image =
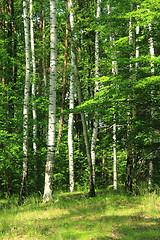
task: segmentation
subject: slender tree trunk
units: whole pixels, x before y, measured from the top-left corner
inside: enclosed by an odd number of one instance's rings
[[[140,31],[140,27],[138,24],[136,27],[136,58],[140,57],[139,56],[139,45],[137,36],[139,35]],[[138,63],[137,61],[135,66],[136,70],[137,72],[138,67]],[[138,11],[140,6],[138,4],[137,7],[137,11]]]
[[[68,139],[69,157],[69,175],[70,191],[73,192],[74,190],[74,158],[73,141],[73,127],[74,115],[72,112],[69,115],[68,128]],[[74,107],[74,87],[75,71],[74,73],[75,67],[75,58],[73,41],[71,41],[71,67],[70,84],[70,99],[69,108],[71,111]],[[74,19],[73,14],[72,8],[73,10],[72,1],[73,0],[70,0],[69,3],[69,9],[71,9],[70,14],[70,20],[71,32],[73,33],[74,24],[73,23]]]
[[[47,89],[46,91],[47,87],[47,81],[46,70],[46,66],[45,51],[45,46],[46,48],[45,43],[45,37],[46,39],[45,32],[45,10],[43,13],[43,77],[45,89],[45,93],[47,96]]]
[[[95,191],[93,179],[92,163],[91,158],[90,152],[90,148],[88,134],[85,117],[85,115],[83,111],[81,114],[82,123],[83,127],[83,131],[85,142],[86,151],[87,155],[88,167],[89,187],[89,195],[92,196],[90,197],[95,196]],[[78,103],[80,106],[82,101],[81,92],[81,88],[79,79],[78,74],[78,72],[76,64],[75,50],[74,48],[72,55],[72,59],[74,63],[74,68],[73,70],[75,75],[77,86],[78,99]],[[70,19],[71,29],[72,43],[74,47],[74,37],[73,33],[74,23],[74,18],[73,11],[72,0],[70,0],[70,13],[72,17]]]
[[[43,95],[42,94],[42,84],[43,76],[43,72],[42,65],[43,67],[43,62],[42,58],[43,50],[40,52],[39,68],[39,96]],[[40,44],[40,49],[43,49],[43,41],[42,43],[43,34],[42,36],[43,22],[42,9],[42,5],[40,1],[40,9],[41,7],[40,12],[40,22],[39,26],[40,32],[39,38]]]
[[[149,46],[150,54],[151,58],[154,58],[154,45],[153,41],[152,34],[150,34],[149,42]],[[154,62],[151,61],[151,72],[154,76],[155,69],[154,68]],[[151,23],[149,23],[148,28],[149,28],[149,32],[153,31],[152,30],[152,26]],[[150,12],[150,10],[147,11]]]
[[[98,113],[96,111],[95,113],[95,117],[93,125],[93,129],[91,143],[91,158],[92,162],[93,176],[93,182],[95,186],[95,170],[96,152],[96,143],[98,131],[98,116],[97,118]],[[95,78],[99,79],[99,33],[100,32],[96,31],[95,40]],[[100,7],[101,1],[102,0],[97,0],[97,12],[96,17],[97,19],[100,17],[101,9],[101,5]],[[94,96],[98,90],[98,80],[96,80],[95,83]]]
[[[54,0],[50,0],[50,82],[49,103],[49,112],[48,129],[48,133],[47,152],[47,156],[45,172],[45,184],[44,189],[43,202],[47,202],[52,201],[53,185],[53,170],[55,158],[55,143],[56,123],[56,88],[57,68],[57,44],[56,23],[56,1]]]
[[[126,187],[131,193],[133,189],[133,163],[134,165],[133,158],[133,144],[131,140],[131,136],[133,131],[132,130],[131,122],[132,118],[132,112],[130,100],[131,100],[131,96],[129,93],[128,98],[128,107],[129,109],[127,113],[127,141],[126,152],[127,158],[126,175]],[[133,38],[133,19],[134,18],[130,17],[129,26],[129,45],[130,45],[132,49],[130,55],[130,60],[132,60],[134,55]],[[133,65],[134,64],[130,63],[130,67],[129,65],[131,76],[131,80],[133,77]],[[133,9],[133,4],[131,4],[131,12]]]
[[[45,18],[45,5],[43,5],[43,9],[44,9],[42,12],[43,18],[43,59],[42,63],[43,67],[43,84],[45,89],[44,90],[44,94],[46,98],[48,95],[48,82],[47,73],[48,71],[46,67],[46,25],[45,27],[46,23]],[[47,137],[48,132],[47,134],[48,125],[46,124],[43,131],[43,136],[45,136],[47,142],[47,138],[48,136]],[[48,112],[45,112],[45,119],[48,119]]]
[[[36,63],[35,58],[34,41],[34,33],[33,18],[33,14],[32,0],[30,0],[30,23],[31,41],[31,47],[32,57],[33,75],[32,92],[32,106],[33,124],[33,151],[34,157],[35,177],[37,180],[37,167],[36,158],[37,146],[36,142],[37,134],[37,122],[36,105],[35,101],[36,93],[35,95],[36,87],[35,89],[36,83]]]
[[[153,153],[152,153],[150,157],[149,166],[149,179],[148,186],[150,192],[152,188],[152,183],[153,167]],[[152,89],[151,94],[151,132],[150,143],[152,146],[153,140],[153,117],[154,119],[153,112],[153,101],[154,93]],[[153,41],[152,34],[150,34],[149,43],[149,47],[151,59],[154,58],[154,45]],[[154,75],[155,71],[154,67],[154,63],[155,62],[151,61],[151,72],[152,76]],[[151,23],[149,23],[148,28],[149,28],[149,32],[153,31],[152,30],[152,26]],[[150,12],[150,10],[147,11]],[[153,147],[152,150],[153,151]]]
[[[30,51],[29,32],[28,12],[27,0],[23,0],[23,8],[24,22],[25,42],[26,63],[26,70],[25,81],[24,96],[23,115],[23,161],[22,178],[22,182],[20,192],[20,202],[26,197],[27,191],[27,185],[28,165],[28,119],[29,107],[29,103],[30,83]]]
[[[116,142],[116,118],[114,113],[114,117],[113,130],[113,189],[116,190],[117,190],[117,157]]]
[[[63,77],[63,88],[62,97],[61,112],[59,126],[59,130],[58,135],[57,146],[59,152],[59,144],[62,136],[62,132],[63,128],[64,117],[63,113],[65,105],[66,87],[66,75],[67,59],[68,43],[68,23],[66,23],[66,32],[65,47],[65,57],[64,62]],[[69,0],[68,2],[68,10],[69,8]]]
[[[113,189],[116,190],[117,190],[117,155],[116,138],[116,115],[114,112],[113,117]],[[113,48],[114,36],[112,32],[111,31],[110,38],[112,53],[111,51],[112,64],[112,73],[115,77],[118,73],[117,62],[116,63],[115,56],[116,58],[115,53]],[[109,3],[108,6],[108,14],[111,14],[110,7]],[[115,110],[115,105],[114,108]]]

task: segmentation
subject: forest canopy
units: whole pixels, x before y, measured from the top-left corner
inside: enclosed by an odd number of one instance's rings
[[[90,196],[95,196],[95,189],[113,188],[115,190],[124,189],[128,192],[137,192],[144,188],[151,190],[159,187],[160,177],[160,80],[159,73],[160,59],[159,55],[160,45],[160,0],[134,0],[130,1],[122,0],[107,1],[95,0],[68,0],[32,1],[2,0],[0,4],[0,89],[0,181],[1,187],[0,196],[19,194],[21,200],[29,194],[37,192],[44,193],[43,200],[50,201],[54,190],[71,191],[82,189],[89,189]]]

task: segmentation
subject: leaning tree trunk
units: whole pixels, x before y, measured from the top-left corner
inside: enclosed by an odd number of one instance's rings
[[[48,129],[48,133],[47,152],[47,156],[45,172],[45,184],[44,189],[43,202],[48,202],[52,200],[53,186],[53,170],[55,158],[55,143],[56,123],[56,87],[57,67],[57,46],[56,25],[56,1],[54,0],[50,0],[50,79],[49,106],[49,110]]]
[[[27,191],[27,182],[28,162],[28,143],[27,145],[28,139],[28,121],[29,107],[29,103],[30,83],[30,51],[29,32],[28,13],[28,11],[27,0],[23,0],[23,7],[24,23],[25,43],[26,64],[25,84],[24,92],[24,96],[23,115],[23,163],[22,176],[22,180],[20,192],[20,201],[21,201],[26,197]]]
[[[98,116],[97,118],[98,113],[96,111],[95,114],[95,119],[93,125],[93,129],[91,143],[91,158],[92,164],[93,178],[93,182],[95,186],[95,169],[96,151],[96,143],[98,131]],[[100,32],[96,31],[95,40],[95,78],[98,79],[99,75],[99,33]],[[100,7],[101,1],[102,0],[97,0],[97,12],[96,17],[97,19],[100,17],[101,9],[101,5]],[[98,90],[98,80],[96,80],[95,83],[94,96]]]
[[[88,134],[85,117],[84,111],[83,113],[82,111],[81,116],[83,128],[83,132],[85,141],[86,153],[87,153],[88,169],[89,187],[89,195],[92,196],[90,197],[95,196],[95,191],[93,179],[92,163],[91,159],[90,150]],[[78,100],[78,104],[81,105],[82,100],[81,99],[81,88],[79,79],[78,74],[78,72],[76,64],[75,49],[73,49],[72,57],[74,62],[74,68],[73,70],[74,72],[77,85]],[[71,34],[72,38],[71,40],[74,47],[74,34],[73,36],[74,20],[73,9],[72,0],[70,0],[70,14],[72,14],[72,18],[70,19],[71,29]]]

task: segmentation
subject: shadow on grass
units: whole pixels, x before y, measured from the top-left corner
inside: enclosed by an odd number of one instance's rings
[[[141,199],[117,195],[111,196],[105,194],[97,196],[94,198],[89,198],[86,194],[78,193],[70,194],[64,193],[66,194],[60,194],[54,195],[53,203],[47,204],[37,203],[34,199],[26,200],[26,202],[23,206],[19,207],[12,211],[6,209],[5,218],[4,217],[0,219],[0,239],[36,239],[40,240],[51,239],[57,240],[61,239],[68,240],[66,239],[75,240],[85,239],[87,240],[91,239],[98,240],[111,239],[134,240],[156,240],[160,239],[160,219],[157,217],[147,217],[147,205],[143,208],[141,208]],[[153,207],[157,206],[158,203],[153,202]],[[139,209],[142,209],[146,212],[143,212]],[[159,212],[155,214],[158,216]],[[146,201],[142,204],[146,204]],[[2,202],[2,208],[4,206]],[[4,221],[2,225],[2,220]]]
[[[75,216],[68,214],[63,217],[64,218],[39,219],[23,223],[23,232],[26,228],[26,235],[30,228],[32,228],[33,232],[41,238],[39,239],[95,239],[99,240],[108,239],[114,239],[133,240],[131,239],[143,240],[160,239],[160,224],[159,219],[139,217],[139,215],[131,216],[102,216],[94,218],[94,216],[90,217],[85,215],[81,216],[77,215]]]

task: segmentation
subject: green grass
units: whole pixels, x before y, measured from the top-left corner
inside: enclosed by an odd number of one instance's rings
[[[10,240],[19,239],[25,239],[41,240],[50,239],[55,240],[76,239],[74,240],[82,239],[86,240],[93,239],[101,240],[106,239],[117,239],[130,240],[135,239],[139,240],[160,239],[160,197],[154,193],[141,196],[129,196],[105,192],[98,192],[95,198],[89,198],[83,193],[77,193],[71,194],[67,193],[55,194],[54,197],[53,203],[47,204],[43,204],[34,197],[27,198],[23,205],[18,206],[17,202],[12,200],[8,204],[7,200],[0,200],[0,239]]]

